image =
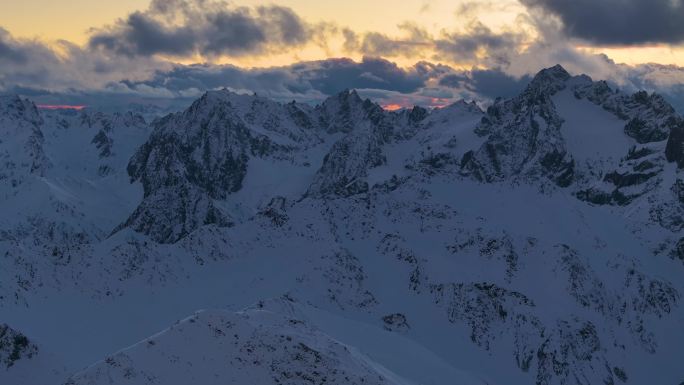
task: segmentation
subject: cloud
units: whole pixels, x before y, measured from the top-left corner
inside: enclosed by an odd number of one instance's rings
[[[494,13],[524,11],[525,9],[516,2],[508,1],[493,1],[482,0],[461,2],[456,7],[456,14],[459,24],[454,28],[443,28],[436,32],[431,32],[424,27],[413,22],[404,22],[397,25],[399,32],[396,36],[374,31],[359,33],[348,28],[343,28],[344,48],[347,53],[396,58],[409,58],[445,62],[460,66],[472,66],[501,67],[507,65],[512,59],[534,43],[537,36],[533,33],[537,26],[534,19],[521,15],[514,21],[514,25],[499,23],[494,27],[484,24],[479,18],[482,13]]]
[[[314,35],[322,30],[305,22],[290,8],[273,5],[252,8],[231,6],[222,1],[206,0],[154,0],[146,11],[137,11],[109,26],[92,30],[89,42],[90,49],[100,49],[131,57],[138,56],[164,55],[174,57],[215,57],[226,56],[233,57],[278,52],[300,46],[314,40]]]
[[[439,67],[432,67],[424,63],[405,69],[385,59],[367,57],[358,62],[345,58],[297,63],[289,66],[254,69],[245,69],[230,65],[213,65],[207,64],[199,65],[177,66],[169,71],[158,71],[152,78],[142,81],[133,81],[125,80],[118,83],[131,92],[136,92],[143,86],[149,89],[164,89],[169,91],[175,96],[180,96],[181,92],[193,89],[206,90],[225,88],[241,91],[252,91],[282,100],[300,99],[313,100],[337,93],[347,88],[364,89],[375,89],[408,94],[418,91],[433,77],[439,75]],[[113,83],[109,88],[115,88]]]
[[[501,69],[473,69],[469,71],[458,70],[449,66],[422,61],[405,69],[386,59],[366,57],[359,62],[345,58],[329,59],[318,61],[301,62],[286,66],[265,68],[247,69],[229,65],[177,65],[171,70],[159,71],[149,79],[138,81],[125,80],[111,84],[107,87],[108,91],[139,96],[146,95],[189,101],[195,98],[203,91],[226,88],[237,92],[248,93],[254,92],[281,101],[297,100],[305,102],[316,103],[345,89],[351,88],[359,90],[362,95],[387,103],[409,106],[414,104],[425,105],[444,105],[459,99],[475,100],[485,104],[498,97],[511,97],[522,91],[530,79],[530,75],[516,76],[510,75]]]
[[[5,88],[5,91],[18,93],[44,104],[83,104],[100,109],[113,110],[127,109],[131,104],[184,107],[206,91],[226,88],[239,93],[257,93],[282,102],[294,100],[309,103],[318,103],[329,96],[350,88],[359,90],[361,94],[387,104],[397,103],[403,106],[418,105],[443,105],[464,97],[472,100],[477,96],[465,88],[440,86],[438,80],[443,76],[454,73],[454,69],[448,66],[424,62],[405,68],[385,59],[367,57],[358,62],[347,58],[328,59],[319,61],[301,62],[286,66],[248,69],[230,65],[199,64],[193,65],[176,65],[169,69],[161,69],[143,80],[124,79],[110,82],[102,87],[86,89],[63,89],[59,91],[30,86]]]
[[[525,75],[519,78],[510,75],[498,69],[486,70],[476,70],[471,71],[471,83],[468,88],[476,93],[493,99],[499,97],[510,98],[520,93],[528,85],[532,78],[530,75]]]
[[[5,62],[5,64],[21,64],[25,63],[27,58],[22,49],[13,40],[8,31],[0,27],[0,62]]]
[[[509,61],[509,57],[516,54],[523,49],[523,44],[530,39],[526,33],[509,31],[495,32],[485,25],[477,21],[471,21],[464,30],[451,32],[443,30],[436,36],[431,35],[423,28],[412,23],[403,23],[398,26],[404,36],[393,37],[377,32],[367,32],[363,34],[359,34],[349,29],[343,29],[343,35],[345,40],[344,47],[348,53],[358,53],[371,56],[404,57],[410,58],[421,57],[429,57],[435,60],[470,65],[481,63],[505,64]]]
[[[575,0],[571,1],[563,0],[520,0],[524,5],[534,10],[541,10],[560,19],[563,31],[569,36],[579,38],[596,44],[607,45],[634,45],[654,43],[678,44],[684,42],[684,0]]]
[[[494,99],[500,97],[508,98],[519,94],[527,85],[531,81],[531,76],[525,75],[519,78],[508,74],[500,69],[475,69],[463,74],[453,74],[445,76],[441,78],[439,84],[446,87],[457,88],[464,88],[476,94],[489,99]]]
[[[182,108],[207,90],[226,88],[239,92],[254,92],[282,101],[294,100],[315,103],[346,88],[359,89],[362,94],[387,104],[410,105],[443,105],[462,98],[486,104],[497,97],[512,97],[523,89],[532,75],[542,67],[560,63],[576,74],[586,73],[597,79],[605,79],[629,92],[644,89],[661,93],[680,111],[684,112],[684,67],[651,64],[638,66],[616,64],[603,55],[588,55],[564,45],[538,44],[516,57],[506,66],[490,68],[474,68],[468,71],[426,61],[404,68],[386,59],[365,56],[361,61],[342,58],[300,62],[285,66],[262,68],[243,68],[232,65],[201,64],[185,65],[154,61],[148,63],[140,62],[150,58],[120,58],[113,62],[108,57],[64,43],[62,56],[37,42],[12,39],[6,32],[0,40],[1,45],[13,51],[13,56],[3,56],[0,71],[0,91],[18,93],[45,104],[83,104],[108,110],[125,109],[132,104],[151,104],[167,108]],[[135,72],[138,67],[145,68],[144,72]]]
[[[426,51],[434,48],[434,42],[432,37],[423,29],[412,23],[406,22],[397,26],[402,31],[404,36],[398,37],[391,37],[385,34],[377,32],[368,32],[360,35],[347,28],[343,29],[344,43],[344,48],[347,52],[352,53],[358,52],[364,55],[373,56],[408,57],[413,57],[420,56]]]
[[[145,78],[158,69],[170,68],[169,63],[147,58],[133,60],[124,57],[108,56],[87,50],[66,41],[58,41],[50,45],[37,40],[21,39],[14,38],[5,30],[0,27],[0,85],[4,84],[5,88],[10,87],[18,87],[39,88],[53,90],[98,88],[102,87],[109,82],[127,77],[137,79]]]
[[[643,89],[652,92],[656,92],[662,94],[675,108],[680,114],[684,115],[684,67],[672,65],[663,65],[650,63],[634,66],[621,66],[627,80],[626,85],[629,91],[639,90]]]
[[[306,66],[300,73],[314,88],[326,94],[332,94],[346,88],[373,88],[406,93],[414,92],[425,84],[427,76],[418,72],[415,68],[402,69],[394,63],[384,59],[365,57],[362,62],[357,63],[349,59],[330,59],[318,62],[313,66]]]
[[[437,58],[449,60],[455,62],[474,64],[481,62],[499,65],[507,64],[510,60],[510,56],[515,55],[522,50],[522,45],[529,37],[523,32],[516,32],[506,31],[496,33],[482,23],[475,21],[469,25],[465,32],[455,33],[450,33],[444,32],[440,38],[435,41],[435,46],[437,54]]]
[[[410,95],[418,92],[433,79],[451,71],[450,67],[422,62],[405,69],[386,59],[365,57],[360,61],[342,58],[300,62],[291,65],[263,68],[242,68],[232,65],[199,64],[193,65],[175,64],[155,57],[118,55],[99,49],[83,48],[67,42],[57,42],[52,45],[32,40],[16,39],[0,28],[0,92],[20,93],[47,104],[84,104],[101,107],[112,104],[121,107],[131,103],[157,103],[174,99],[185,103],[206,91],[225,87],[242,92],[256,92],[281,100],[319,101],[327,96],[348,88],[352,88]],[[297,39],[296,34],[286,39]]]

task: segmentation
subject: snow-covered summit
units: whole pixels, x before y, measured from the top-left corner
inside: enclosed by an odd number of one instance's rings
[[[145,385],[158,383],[245,384],[265,385],[314,383],[327,384],[367,384],[376,385],[393,384],[400,385],[409,384],[352,348],[343,344],[314,327],[289,305],[278,306],[275,312],[268,308],[279,303],[270,303],[236,312],[217,310],[205,310],[183,320],[164,331],[129,348],[106,358],[68,380],[67,385],[98,385],[111,383]]]

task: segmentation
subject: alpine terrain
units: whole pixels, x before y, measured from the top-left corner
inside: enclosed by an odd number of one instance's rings
[[[15,385],[299,385],[303,384],[408,385],[644,385],[678,385],[684,382],[684,119],[660,95],[641,92],[630,94],[556,66],[539,72],[520,95],[497,100],[484,111],[475,103],[460,102],[441,109],[412,108],[391,112],[346,90],[317,105],[276,102],[257,95],[236,94],[226,90],[207,92],[187,109],[151,120],[135,112],[41,111],[30,101],[13,95],[0,98],[0,384]]]

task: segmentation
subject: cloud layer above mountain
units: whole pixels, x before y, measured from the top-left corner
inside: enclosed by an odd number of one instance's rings
[[[533,8],[539,8],[550,15],[558,17],[562,23],[563,30],[570,36],[580,38],[594,43],[608,45],[628,45],[652,43],[684,43],[684,0],[575,0],[571,1],[563,0],[521,0],[526,5]]]
[[[344,89],[354,88],[387,104],[412,105],[440,105],[463,98],[486,103],[499,96],[507,97],[519,92],[539,69],[560,63],[574,73],[585,73],[630,90],[641,88],[662,93],[684,111],[684,67],[655,64],[625,65],[577,46],[577,40],[607,44],[678,43],[684,38],[682,11],[682,0],[611,0],[604,2],[580,1],[571,7],[564,2],[549,0],[520,0],[515,20],[496,28],[481,21],[479,15],[496,10],[500,3],[487,1],[463,2],[456,8],[457,20],[452,27],[435,31],[411,21],[400,22],[395,33],[384,31],[357,31],[334,22],[305,20],[292,9],[278,5],[246,7],[218,0],[153,0],[147,9],[133,12],[109,25],[91,28],[87,44],[81,46],[65,41],[47,41],[16,38],[0,27],[0,92],[16,92],[50,103],[85,103],[93,105],[140,103],[184,103],[209,89],[227,88],[242,92],[256,92],[277,99],[315,102]],[[301,59],[286,63],[255,67],[227,64],[243,58],[268,58],[302,51],[312,47],[329,53],[317,60]],[[335,56],[328,51],[336,44],[346,57]]]

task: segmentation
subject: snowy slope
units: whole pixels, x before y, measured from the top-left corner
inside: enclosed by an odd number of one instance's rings
[[[147,124],[134,114],[44,114],[18,98],[6,100],[1,129],[13,131],[21,145],[37,149],[31,153],[6,151],[5,172],[20,183],[2,179],[2,213],[11,213],[0,224],[0,319],[30,337],[39,352],[18,362],[50,375],[55,384],[240,383],[302,383],[302,375],[316,383],[355,383],[428,384],[676,384],[684,380],[684,370],[677,359],[684,351],[682,296],[684,285],[684,121],[658,95],[626,94],[583,76],[572,76],[558,66],[541,71],[519,96],[497,101],[485,111],[464,101],[439,110],[411,109],[391,113],[347,90],[317,106],[276,103],[254,95],[238,95],[225,91],[209,92],[185,110]],[[216,334],[216,324],[230,325],[232,333]],[[16,369],[8,368],[0,377],[16,378]],[[44,378],[23,380],[25,384],[46,383]]]
[[[200,312],[175,324],[168,329],[97,363],[68,380],[66,384],[150,384],[157,383],[246,384],[291,384],[312,383],[353,384],[389,384],[406,385],[415,384],[398,376],[361,353],[355,348],[344,344],[311,325],[306,312],[299,310],[301,306],[287,299],[261,302],[255,306],[235,313],[217,310]],[[452,384],[479,384],[483,383],[452,370]],[[407,355],[408,351],[396,351],[398,356]]]

